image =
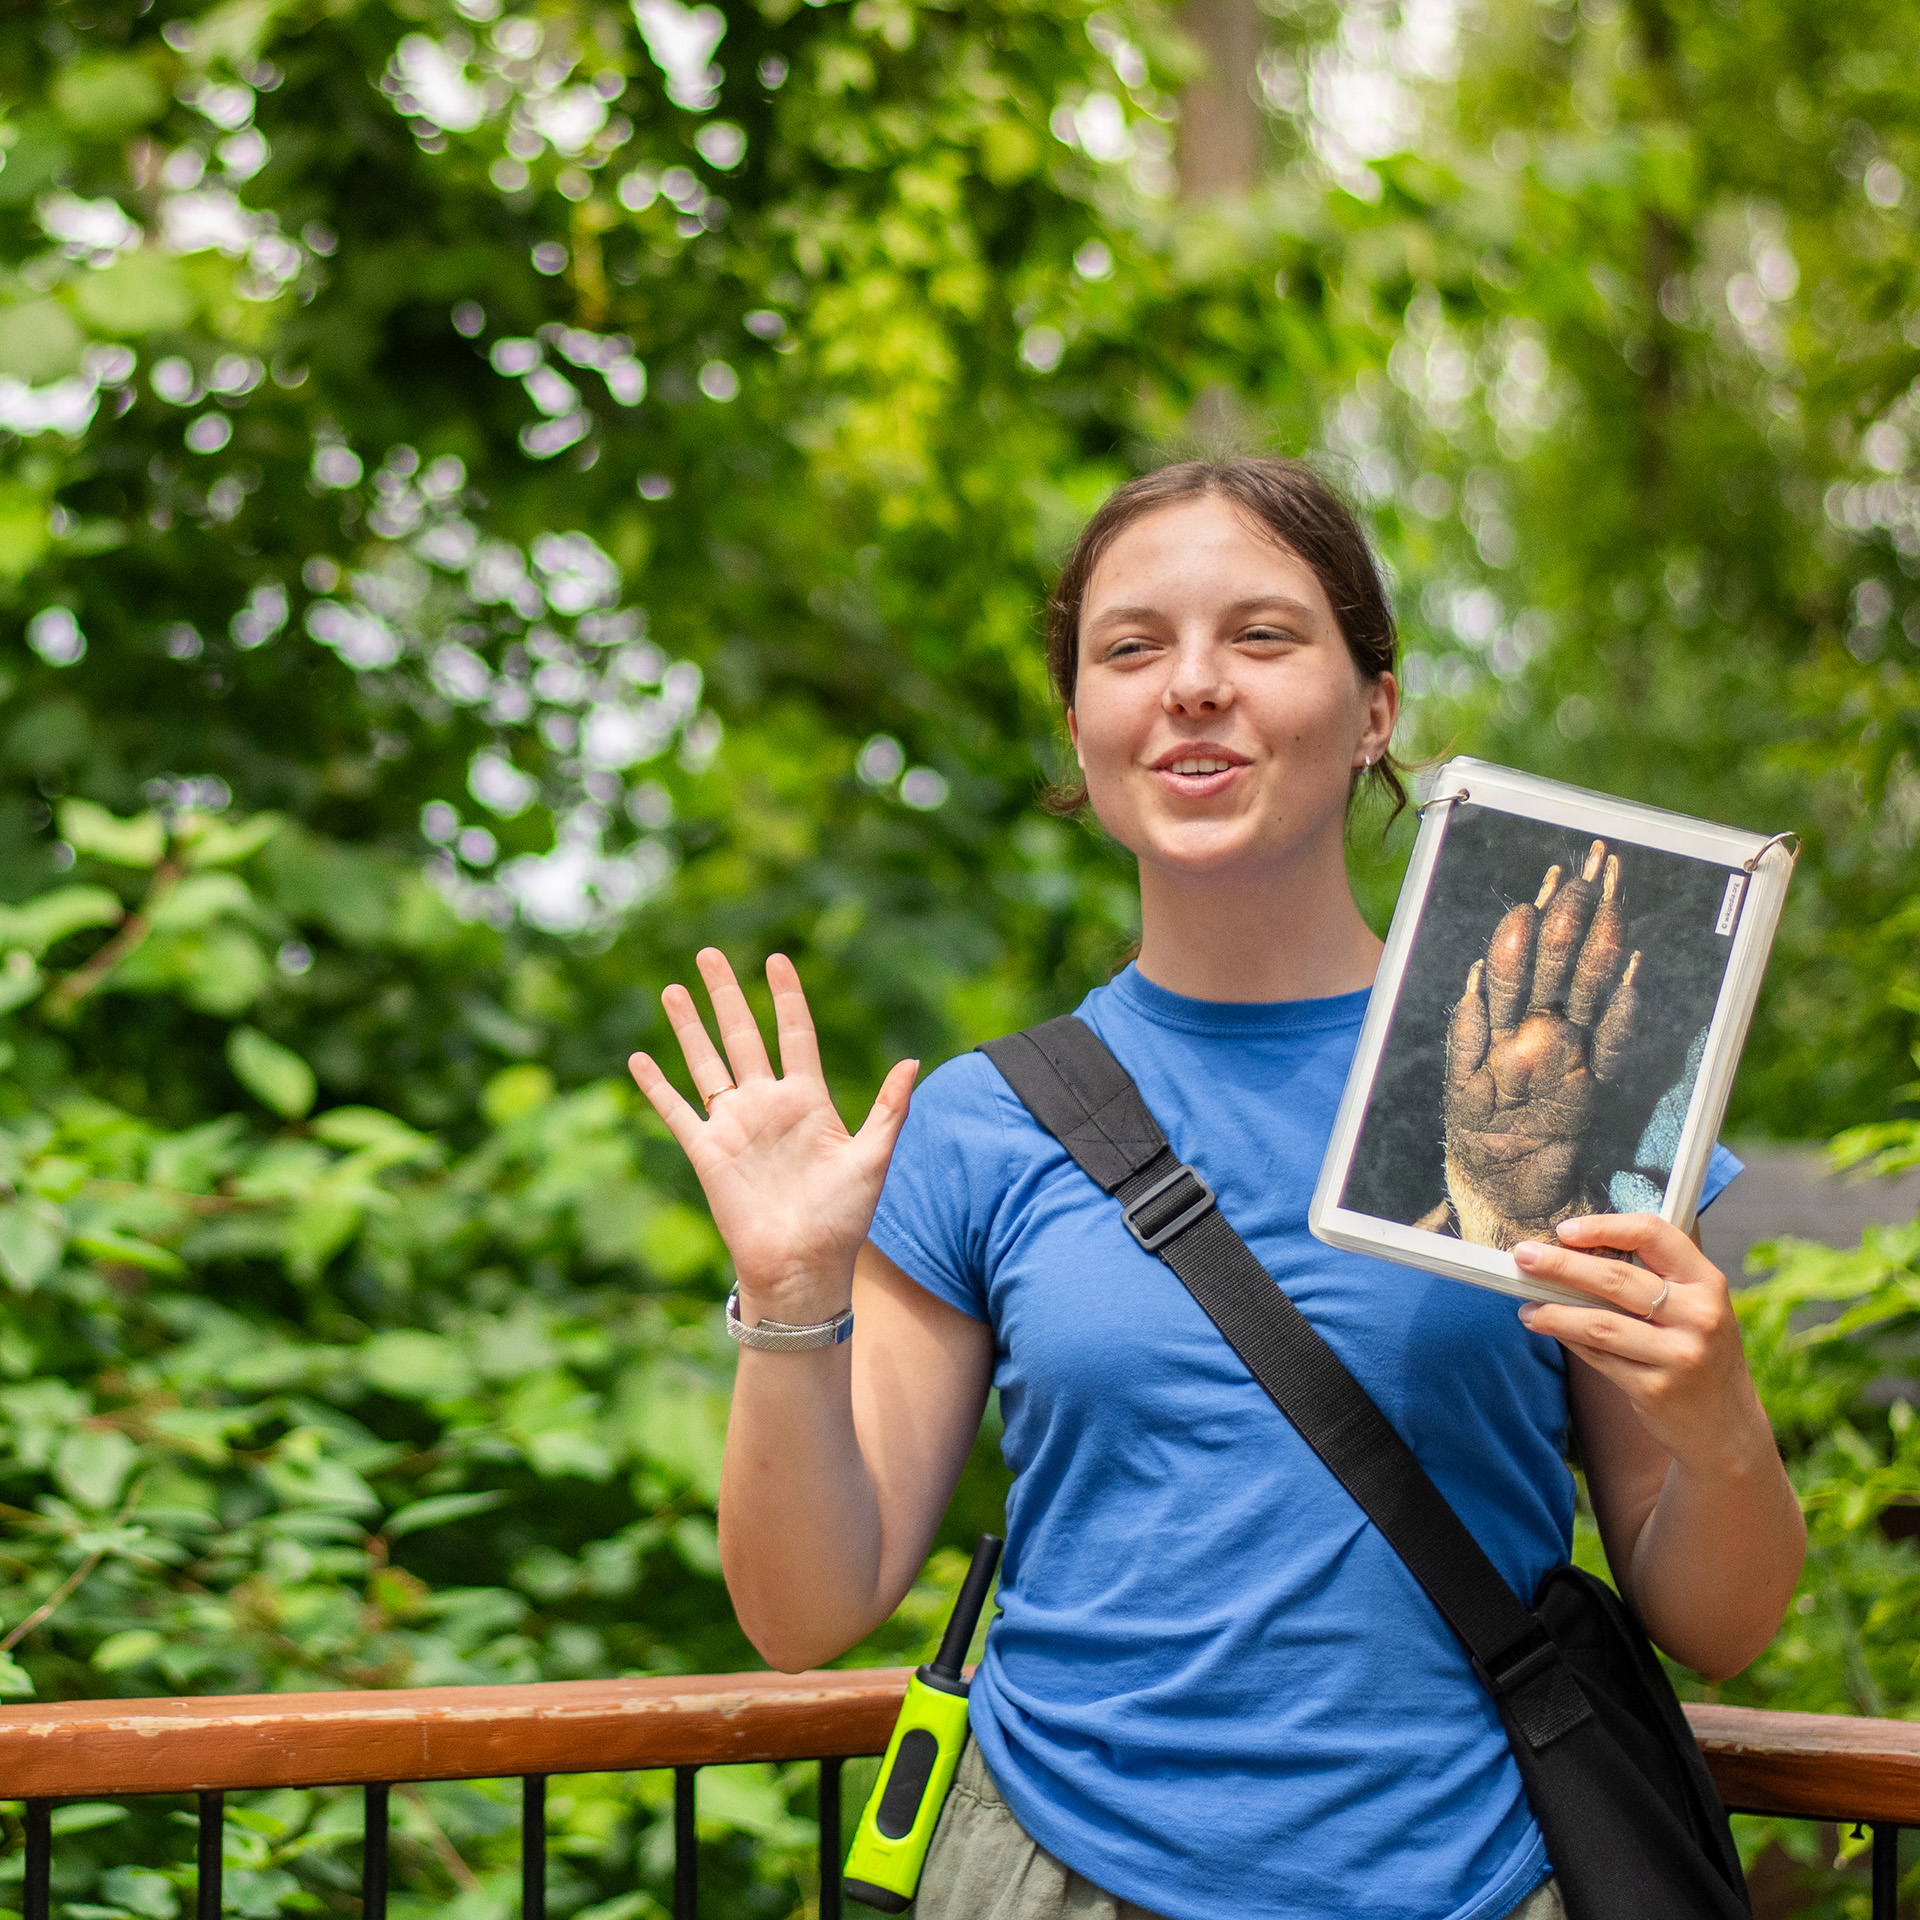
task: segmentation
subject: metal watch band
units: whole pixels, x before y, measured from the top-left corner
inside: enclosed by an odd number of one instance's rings
[[[825,1322],[801,1326],[765,1319],[750,1327],[738,1318],[738,1293],[729,1294],[726,1304],[726,1327],[730,1337],[743,1346],[768,1351],[790,1351],[835,1346],[850,1339],[853,1327],[853,1312],[851,1305]]]

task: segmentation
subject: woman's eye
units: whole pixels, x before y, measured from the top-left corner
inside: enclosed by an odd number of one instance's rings
[[[1282,629],[1266,626],[1257,626],[1245,630],[1240,637],[1244,641],[1260,644],[1271,644],[1284,643],[1292,637]]]

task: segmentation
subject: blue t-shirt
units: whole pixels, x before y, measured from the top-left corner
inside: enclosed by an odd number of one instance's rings
[[[1492,1920],[1517,1905],[1549,1869],[1498,1715],[1454,1637],[1385,1541],[1271,1403],[1171,1271],[1133,1242],[1110,1201],[1036,1122],[982,1054],[948,1061],[916,1092],[872,1229],[872,1241],[922,1287],[993,1328],[1006,1460],[1013,1472],[999,1608],[970,1701],[972,1732],[1010,1808],[1039,1845],[1109,1893],[1177,1920]],[[1307,1211],[1368,995],[1266,1004],[1213,1004],[1168,993],[1129,968],[1078,1010],[1130,1072],[1177,1153],[1202,1168],[1230,1221],[1389,1418],[1513,1588],[1525,1598],[1569,1549],[1574,1504],[1563,1350],[1522,1327],[1507,1296],[1324,1246],[1307,1232]],[[1717,1153],[1709,1196],[1739,1165]]]

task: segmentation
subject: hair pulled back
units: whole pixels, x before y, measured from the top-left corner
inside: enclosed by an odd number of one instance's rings
[[[1113,492],[1080,533],[1046,608],[1046,652],[1050,678],[1064,705],[1073,705],[1079,661],[1079,630],[1086,592],[1100,559],[1126,527],[1162,508],[1196,498],[1219,497],[1233,506],[1254,529],[1308,565],[1325,592],[1358,673],[1369,681],[1396,669],[1398,634],[1375,559],[1352,510],[1327,481],[1302,461],[1274,456],[1180,461],[1145,474]],[[1353,792],[1369,781],[1392,802],[1391,819],[1408,804],[1400,768],[1388,752],[1367,773],[1354,776]],[[1042,796],[1050,812],[1072,814],[1088,803],[1085,781],[1076,776]]]

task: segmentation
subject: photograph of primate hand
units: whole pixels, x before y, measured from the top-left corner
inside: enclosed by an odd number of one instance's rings
[[[1448,824],[1342,1201],[1347,1208],[1505,1250],[1525,1239],[1551,1239],[1556,1223],[1589,1212],[1659,1210],[1732,941],[1716,931],[1727,883],[1725,867],[1463,805]]]

